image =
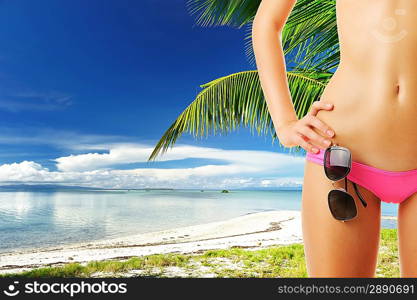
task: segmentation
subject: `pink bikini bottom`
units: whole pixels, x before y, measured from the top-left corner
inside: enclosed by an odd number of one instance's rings
[[[389,171],[380,169],[357,162],[352,160],[352,168],[347,178],[353,182],[364,187],[373,193],[382,201],[389,203],[401,203],[413,194],[417,192],[417,169],[402,171]],[[320,149],[320,153],[314,154],[307,151],[306,159],[321,165],[323,165],[324,151],[326,150]]]

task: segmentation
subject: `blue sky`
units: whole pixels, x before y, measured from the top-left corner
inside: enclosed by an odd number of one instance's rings
[[[250,65],[244,52],[245,29],[225,27],[203,27],[196,25],[194,19],[187,11],[184,0],[88,0],[57,1],[53,0],[16,0],[12,1],[0,1],[0,81],[0,181],[4,184],[13,182],[74,184],[105,187],[227,187],[231,188],[252,187],[299,186],[303,175],[303,157],[295,157],[280,153],[277,143],[272,145],[270,137],[251,135],[248,129],[243,128],[226,136],[212,136],[198,141],[185,133],[175,148],[156,163],[145,163],[149,153],[167,128],[200,91],[199,85],[225,75],[244,70],[255,69],[255,65]]]

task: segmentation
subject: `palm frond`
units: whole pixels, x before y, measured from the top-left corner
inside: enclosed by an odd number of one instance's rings
[[[221,26],[226,25],[240,28],[246,24],[255,14],[260,4],[261,0],[191,0],[187,0],[187,8],[190,14],[196,16],[196,24],[203,26]]]
[[[302,0],[297,2],[286,23],[283,29],[282,38],[283,49],[288,65],[306,69],[315,69],[319,72],[333,70],[338,64],[340,59],[338,35],[337,29],[335,0],[318,0],[314,1],[308,0]],[[247,25],[247,29],[245,35],[245,52],[250,64],[255,66],[255,61],[252,43],[252,31],[253,19],[250,19]]]
[[[249,127],[252,134],[256,131],[258,135],[270,133],[274,142],[277,138],[260,83],[257,70],[250,70],[237,73],[222,77],[201,85],[203,89],[196,98],[179,116],[166,131],[155,147],[148,160],[154,160],[159,154],[167,151],[183,133],[188,132],[196,138],[201,138],[219,132],[226,134],[241,126]],[[318,74],[300,72],[288,72],[288,80],[295,108],[299,117],[304,116],[307,112],[312,102],[318,99],[325,86],[326,76]],[[298,152],[299,148],[294,150]]]
[[[311,70],[316,69],[329,71],[339,64],[339,46],[336,17],[336,11],[335,0],[322,0],[320,1],[301,1],[293,10],[283,31],[283,48],[289,63],[293,62],[298,68],[309,69]]]

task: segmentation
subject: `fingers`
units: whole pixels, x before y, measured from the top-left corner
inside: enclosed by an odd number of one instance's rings
[[[315,116],[318,110],[323,109],[332,109],[333,105],[328,106],[327,103],[316,101],[318,102],[313,103],[311,111],[297,124],[296,129],[297,133],[301,135],[301,139],[304,141],[297,139],[300,144],[298,144],[307,151],[314,153],[318,153],[320,148],[325,149],[331,145],[331,139],[335,134],[331,127],[323,122]]]
[[[332,110],[333,108],[333,104],[331,103],[320,101],[314,101],[312,105],[311,106],[310,110],[308,113],[308,115],[316,116],[319,110]]]
[[[315,146],[325,149],[331,145],[331,141],[318,134],[312,129],[308,126],[303,126],[297,131],[300,133],[304,136],[308,138],[309,142]]]
[[[301,135],[297,134],[297,135],[295,138],[295,140],[296,144],[300,146],[307,151],[308,151],[315,154],[319,152],[319,149],[314,146],[310,143],[305,140]]]
[[[307,151],[315,154],[319,152],[319,148],[326,149],[331,145],[331,139],[335,134],[331,127],[326,124],[316,117],[319,110],[333,110],[334,104],[322,101],[314,101],[310,110],[305,117],[291,124],[291,126],[286,126],[290,130],[285,130],[283,138],[288,146],[298,145]]]
[[[327,125],[315,116],[310,115],[305,117],[305,120],[307,123],[309,125],[316,128],[320,131],[321,131],[323,136],[332,137],[334,136],[334,131]]]

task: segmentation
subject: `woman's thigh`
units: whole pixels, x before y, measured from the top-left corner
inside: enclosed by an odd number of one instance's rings
[[[399,245],[400,263],[401,277],[417,277],[417,236],[416,232],[417,226],[417,192],[399,205],[398,214],[398,231]]]
[[[327,199],[328,192],[334,187],[331,181],[326,177],[322,166],[306,160],[304,171],[304,179],[302,195],[302,224],[304,245],[308,275],[312,277],[374,277],[378,254],[380,230],[380,200],[371,192],[359,185],[358,188],[368,204],[366,208],[363,207],[354,190],[352,183],[348,180],[348,191],[355,199],[358,209],[358,216],[353,220],[342,222],[333,218],[329,209]],[[344,180],[335,183],[335,187],[344,187]]]

